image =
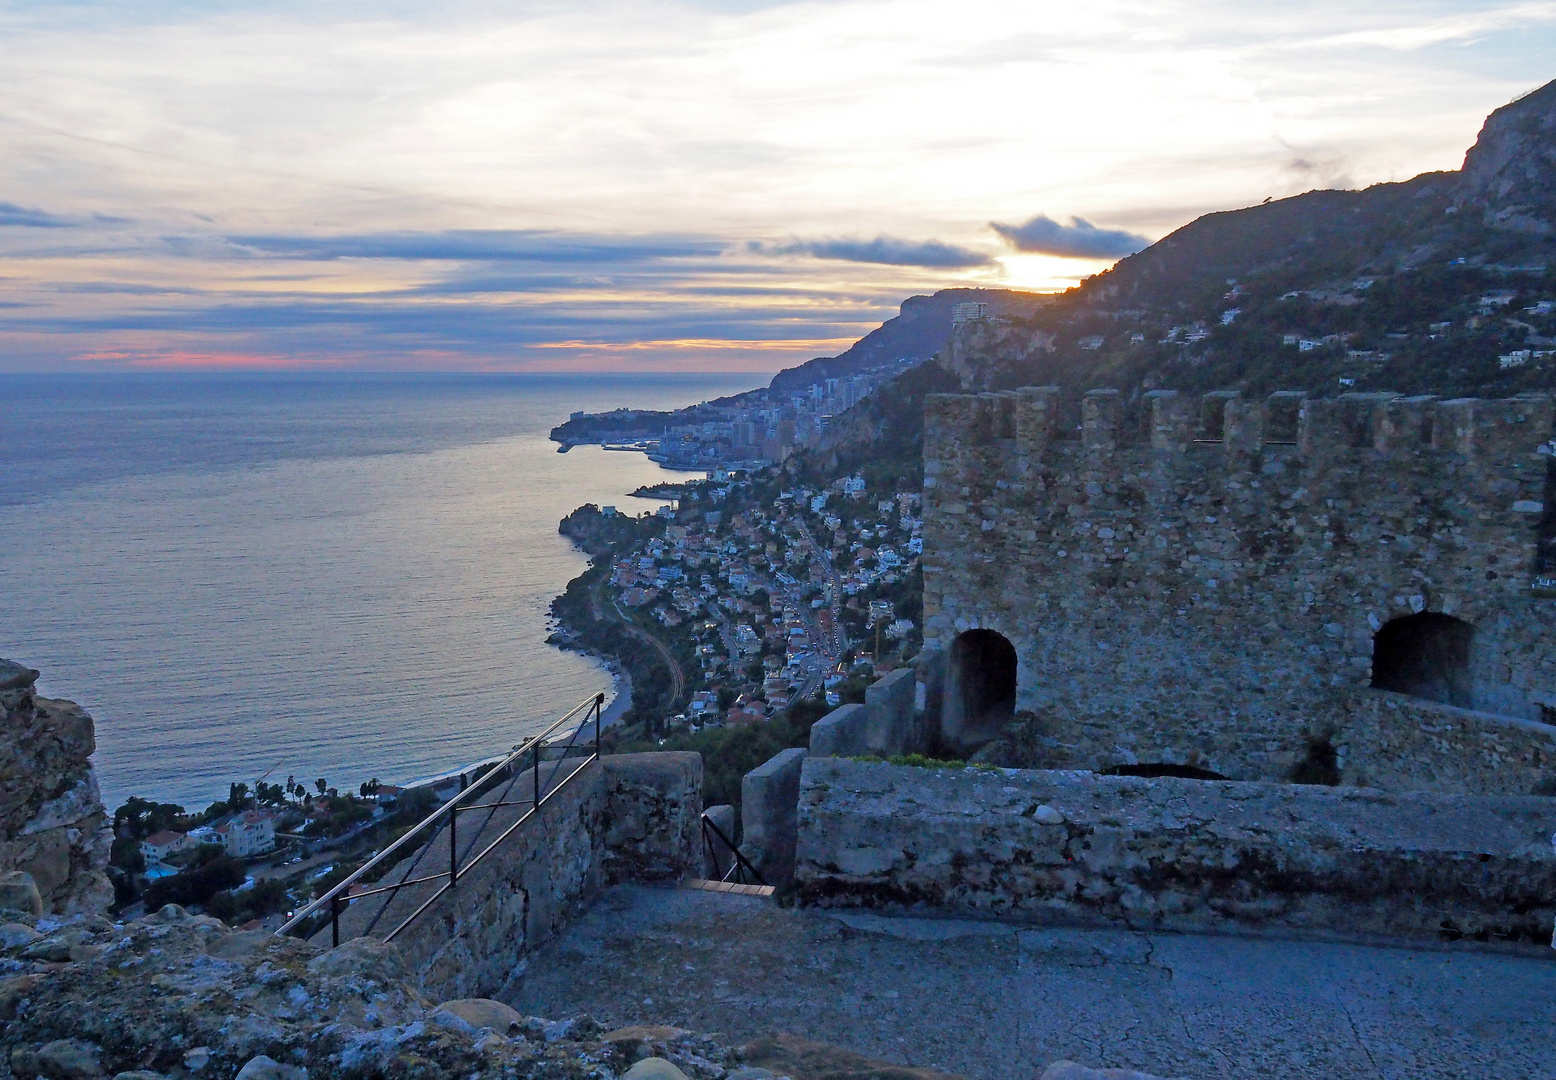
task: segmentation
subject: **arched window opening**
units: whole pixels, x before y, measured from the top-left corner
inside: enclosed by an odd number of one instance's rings
[[[992,630],[969,630],[957,637],[951,649],[941,735],[950,746],[959,750],[974,748],[995,738],[1011,722],[1015,711],[1017,682],[1017,660],[1015,648],[1006,638]]]
[[[1440,613],[1424,612],[1394,619],[1379,629],[1374,637],[1371,685],[1376,688],[1398,692],[1422,699],[1464,708],[1474,708],[1474,697],[1470,663],[1473,629],[1468,622]]]

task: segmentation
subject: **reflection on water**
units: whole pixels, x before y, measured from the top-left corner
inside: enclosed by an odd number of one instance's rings
[[[533,376],[494,379],[390,378],[83,380],[6,378],[0,386],[20,422],[0,436],[0,455],[14,479],[0,493],[0,653],[43,670],[42,690],[81,701],[97,718],[99,771],[110,807],[131,793],[200,805],[224,794],[229,780],[292,776],[350,787],[371,776],[398,781],[447,769],[502,749],[611,682],[599,663],[544,645],[549,601],[586,562],[556,531],[558,519],[586,500],[640,510],[657,505],[624,494],[668,475],[641,456],[582,446],[560,456],[545,433],[572,409],[675,406],[750,387],[751,376],[660,380]],[[37,439],[54,439],[55,454],[40,455]]]

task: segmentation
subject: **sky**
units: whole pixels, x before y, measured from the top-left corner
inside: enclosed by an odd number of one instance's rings
[[[1318,188],[1357,187],[1459,166],[1487,113],[1556,76],[1556,2],[1315,2],[963,0],[567,0],[563,2],[0,0],[0,372],[187,369],[770,371],[838,351],[894,313],[904,297],[952,286],[1061,290],[1201,215]]]

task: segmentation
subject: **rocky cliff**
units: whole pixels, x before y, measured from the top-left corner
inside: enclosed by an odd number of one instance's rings
[[[113,897],[106,874],[112,837],[90,758],[95,748],[93,719],[74,702],[37,697],[33,688],[39,672],[0,658],[0,872],[24,872],[35,882],[43,910],[58,915],[105,910]]]

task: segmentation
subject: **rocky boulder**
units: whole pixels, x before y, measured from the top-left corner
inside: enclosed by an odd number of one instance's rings
[[[58,914],[104,911],[113,897],[106,874],[112,838],[90,759],[96,745],[92,718],[75,703],[38,697],[33,689],[39,672],[0,658],[0,871],[20,871],[30,879],[39,900],[24,907],[17,903],[17,879],[12,875],[0,876],[0,908]]]

